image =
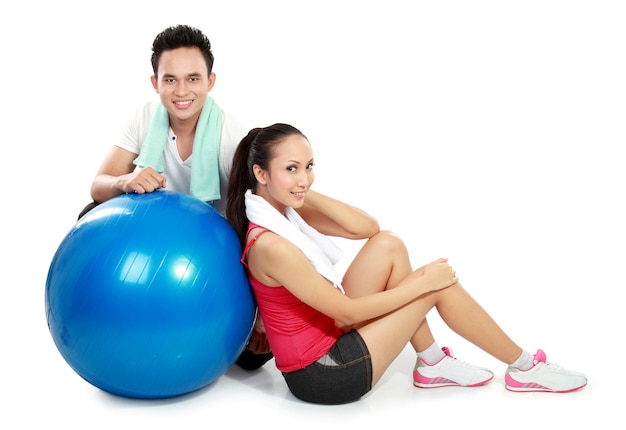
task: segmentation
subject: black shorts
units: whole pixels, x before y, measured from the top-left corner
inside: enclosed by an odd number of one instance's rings
[[[356,330],[352,330],[341,336],[328,352],[327,356],[335,362],[331,364],[323,364],[319,361],[313,363],[303,369],[291,372],[283,372],[283,376],[292,394],[303,401],[321,404],[341,404],[356,401],[371,390],[372,384],[372,366],[370,353],[360,334]]]

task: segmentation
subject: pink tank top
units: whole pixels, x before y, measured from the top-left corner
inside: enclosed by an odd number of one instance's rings
[[[283,286],[275,287],[264,285],[249,273],[249,279],[255,295],[260,314],[263,320],[271,348],[274,355],[277,368],[283,372],[289,372],[301,369],[316,361],[330,350],[336,341],[343,333],[335,323],[333,319],[309,306],[298,299]],[[269,230],[265,229],[249,240],[244,248],[241,260],[243,264],[247,266],[245,259],[248,250],[254,243],[259,236]],[[259,226],[250,222],[248,231]]]

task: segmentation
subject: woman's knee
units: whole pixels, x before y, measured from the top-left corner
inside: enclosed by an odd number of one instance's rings
[[[403,241],[395,232],[387,230],[381,230],[368,240],[377,246],[385,248],[388,252],[392,253],[397,252],[407,253],[406,247]]]

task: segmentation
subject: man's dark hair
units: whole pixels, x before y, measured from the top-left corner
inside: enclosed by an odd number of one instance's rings
[[[153,71],[155,76],[157,75],[158,63],[161,55],[164,51],[171,50],[183,47],[195,47],[199,48],[206,61],[208,73],[212,72],[214,57],[211,48],[211,43],[207,36],[200,30],[187,25],[178,25],[169,27],[157,35],[152,44],[152,53],[151,60]]]

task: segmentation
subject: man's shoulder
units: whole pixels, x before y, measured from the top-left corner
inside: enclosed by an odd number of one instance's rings
[[[150,115],[155,111],[157,107],[160,103],[160,100],[156,100],[154,99],[152,100],[148,100],[138,107],[138,110]]]
[[[135,122],[139,121],[141,123],[146,123],[150,118],[161,101],[157,100],[147,100],[135,106],[133,116]]]
[[[250,129],[245,127],[243,123],[235,116],[227,112],[223,111],[222,134],[222,141],[237,146],[242,139],[246,136]]]

